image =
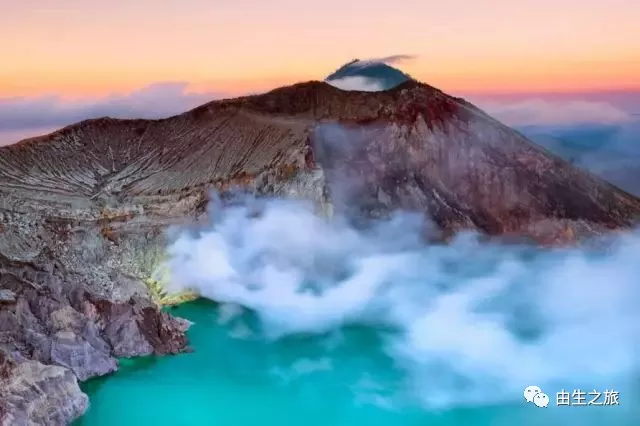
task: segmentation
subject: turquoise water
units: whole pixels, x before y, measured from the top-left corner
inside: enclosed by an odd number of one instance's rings
[[[256,315],[225,308],[204,299],[173,308],[172,313],[195,322],[188,334],[195,352],[182,355],[122,361],[120,371],[109,377],[91,380],[81,386],[90,397],[91,407],[75,426],[178,425],[319,425],[475,425],[507,426],[518,425],[635,425],[640,417],[639,400],[630,393],[621,392],[620,406],[582,407],[556,407],[554,396],[546,410],[526,403],[520,394],[498,405],[484,404],[462,408],[451,407],[444,410],[422,408],[409,373],[383,351],[385,339],[396,331],[374,327],[346,327],[321,335],[295,335],[275,340],[264,338]]]
[[[178,356],[126,361],[115,375],[84,384],[92,405],[78,425],[279,425],[334,426],[353,425],[630,426],[640,424],[640,397],[637,380],[640,369],[640,231],[594,246],[552,250],[486,242],[476,236],[462,234],[446,245],[426,244],[420,237],[424,231],[423,217],[403,213],[362,230],[337,217],[328,220],[315,215],[311,205],[293,201],[271,200],[216,207],[212,226],[177,231],[168,249],[171,290],[196,289],[205,299],[176,308],[173,313],[195,322],[188,334],[195,352]],[[556,406],[556,396],[561,390],[618,391],[620,406]],[[551,399],[546,409],[525,403],[523,392],[527,386],[539,386]]]

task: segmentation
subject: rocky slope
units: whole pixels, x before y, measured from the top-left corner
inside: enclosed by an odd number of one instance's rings
[[[87,397],[78,388],[78,381],[113,372],[117,369],[116,357],[177,353],[186,349],[185,331],[188,324],[159,311],[156,306],[141,298],[119,303],[93,295],[84,283],[85,277],[66,270],[49,255],[43,253],[31,262],[18,262],[0,256],[0,417],[3,425],[66,424],[87,409]]]
[[[473,229],[492,235],[524,235],[543,243],[561,243],[635,224],[640,208],[638,199],[548,153],[462,99],[451,97],[428,85],[410,80],[386,92],[345,92],[321,82],[302,83],[260,95],[212,102],[183,114],[163,120],[117,120],[107,118],[85,121],[48,135],[0,149],[0,414],[3,424],[64,424],[84,411],[87,403],[76,382],[115,370],[115,357],[154,353],[174,353],[185,349],[184,324],[159,311],[150,301],[143,281],[162,260],[167,225],[195,221],[203,214],[208,191],[241,186],[253,192],[311,199],[323,214],[343,213],[354,218],[384,216],[396,208],[418,210],[434,221],[445,236],[461,229]]]

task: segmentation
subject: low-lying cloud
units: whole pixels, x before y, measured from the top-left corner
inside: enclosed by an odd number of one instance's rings
[[[382,80],[360,76],[350,76],[338,79],[327,80],[327,83],[339,89],[349,91],[353,91],[376,92],[385,90],[385,88]]]
[[[399,392],[404,401],[418,399],[427,409],[485,405],[522,400],[522,388],[533,382],[546,389],[579,388],[586,386],[623,388],[629,378],[635,378],[640,364],[637,344],[640,333],[640,290],[636,284],[640,266],[636,259],[640,251],[640,234],[630,234],[611,243],[611,250],[599,252],[585,248],[549,250],[481,243],[475,236],[461,234],[448,245],[428,245],[420,240],[421,222],[404,212],[364,230],[351,227],[339,215],[328,221],[316,215],[311,205],[289,200],[251,200],[226,207],[217,201],[211,207],[216,220],[197,231],[178,228],[168,249],[168,267],[171,272],[170,290],[195,289],[206,298],[252,311],[260,321],[259,334],[250,337],[266,341],[283,336],[339,333],[349,326],[379,326],[384,352],[402,372],[405,379]],[[376,350],[375,345],[367,345],[364,356]],[[332,345],[321,356],[334,356]]]
[[[519,129],[530,139],[578,166],[594,173],[617,186],[635,195],[640,197],[640,119],[618,124],[580,124],[561,126],[532,126]]]
[[[0,145],[10,144],[24,138],[38,135],[82,120],[107,116],[115,118],[143,118],[154,119],[166,117],[181,113],[221,96],[216,93],[188,93],[188,82],[164,82],[150,85],[127,94],[110,96],[102,98],[84,99],[70,101],[64,100],[57,96],[49,96],[34,98],[0,98]]]
[[[474,103],[497,119],[520,130],[530,139],[576,165],[594,173],[624,190],[640,197],[640,105],[640,92],[613,92],[612,93],[575,95],[573,100],[566,95],[551,95],[547,98],[537,97],[526,99],[471,99]]]
[[[505,102],[490,100],[479,100],[475,102],[482,109],[507,125],[516,126],[541,125],[562,125],[588,123],[611,124],[627,122],[635,119],[631,113],[604,101],[568,100],[548,100],[537,98]]]

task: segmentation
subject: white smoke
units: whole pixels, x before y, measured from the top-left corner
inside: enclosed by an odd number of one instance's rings
[[[381,80],[377,79],[359,76],[349,76],[344,78],[328,80],[325,82],[339,89],[347,91],[377,92],[385,90],[384,84]]]
[[[427,245],[420,241],[420,224],[415,217],[401,214],[368,230],[355,230],[338,218],[329,220],[315,216],[310,205],[294,201],[272,200],[264,202],[250,202],[223,208],[217,204],[211,212],[217,221],[205,230],[180,232],[168,249],[174,289],[195,288],[206,298],[247,308],[255,312],[270,339],[300,333],[323,333],[353,324],[391,327],[397,331],[388,336],[386,351],[406,373],[408,389],[428,407],[491,403],[520,398],[523,387],[534,384],[544,389],[609,387],[622,388],[638,371],[640,332],[640,261],[640,236],[632,233],[608,245],[606,250],[568,249],[542,250],[530,248],[481,243],[472,235],[461,235],[449,245]]]

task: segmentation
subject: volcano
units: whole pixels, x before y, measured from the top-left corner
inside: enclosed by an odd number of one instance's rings
[[[337,202],[360,206],[367,211],[402,209],[423,211],[445,230],[473,229],[493,235],[517,233],[545,241],[558,226],[576,237],[633,225],[640,208],[639,199],[558,158],[466,101],[414,80],[410,80],[382,93],[343,91],[326,83],[314,81],[276,89],[266,94],[215,101],[177,116],[161,120],[121,120],[106,118],[85,121],[50,134],[0,149],[0,190],[6,211],[66,220],[77,220],[110,222],[114,219],[157,216],[164,219],[184,217],[196,211],[208,191],[240,185],[262,194],[280,195],[288,191],[330,205],[331,199],[321,200],[318,194],[341,192],[340,182],[330,182],[340,174],[350,175],[349,196]],[[14,226],[4,218],[5,236]],[[30,233],[24,248],[35,243]],[[317,177],[313,186],[301,184]],[[303,187],[314,194],[303,194]]]
[[[214,101],[177,116],[159,120],[92,119],[75,124],[45,136],[29,139],[0,149],[0,322],[4,338],[0,342],[0,415],[12,424],[48,416],[64,423],[84,412],[87,403],[76,382],[116,370],[115,357],[185,351],[184,324],[156,308],[143,282],[161,261],[166,243],[165,230],[169,224],[193,222],[204,216],[207,194],[238,188],[260,195],[307,199],[315,203],[320,214],[383,218],[399,208],[420,213],[437,227],[442,238],[468,229],[492,236],[523,236],[544,244],[561,244],[634,226],[640,212],[639,199],[546,151],[468,102],[404,76],[390,79],[391,89],[377,92],[343,91],[325,82],[313,81],[276,89],[264,94]],[[349,76],[356,62],[339,69],[329,80]]]
[[[356,78],[365,79],[380,90],[388,90],[413,79],[402,71],[383,62],[368,60],[363,61],[358,59],[354,59],[341,67],[325,79],[326,82],[334,85],[341,80]]]

